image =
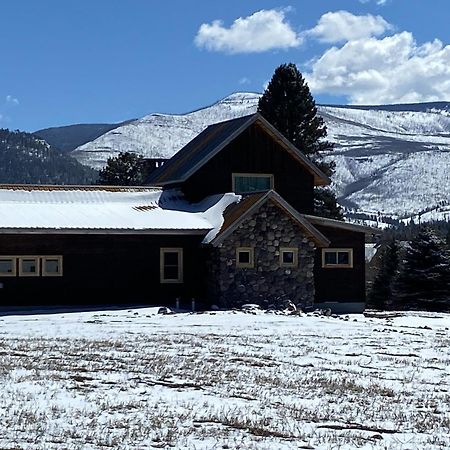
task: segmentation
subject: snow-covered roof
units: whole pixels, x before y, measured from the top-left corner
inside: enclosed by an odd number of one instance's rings
[[[101,233],[128,232],[196,232],[214,236],[223,224],[223,213],[226,207],[241,198],[233,194],[212,196],[197,204],[190,204],[176,191],[163,191],[159,189],[151,188],[88,186],[49,186],[12,185],[8,186],[0,186],[0,232],[97,232]]]

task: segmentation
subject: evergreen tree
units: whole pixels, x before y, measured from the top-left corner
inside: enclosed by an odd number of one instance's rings
[[[438,311],[450,310],[450,255],[443,239],[436,234],[431,228],[424,228],[411,242],[405,253],[398,278],[395,284],[395,293],[399,306],[404,309],[420,309]]]
[[[32,134],[19,131],[11,131],[7,129],[0,129],[0,183],[63,184],[92,184],[96,182],[98,177],[97,171],[82,165],[72,157],[52,147],[46,142]]]
[[[129,152],[122,152],[116,157],[112,157],[108,158],[105,168],[101,169],[99,173],[99,184],[106,185],[119,185],[124,186],[139,185],[143,184],[144,180],[142,157],[141,155],[137,155]]]
[[[310,159],[320,167],[323,172],[330,176],[334,171],[334,165],[326,162],[322,159],[322,152],[333,150],[333,144],[325,140],[327,132],[323,119],[317,115],[317,108],[308,86],[302,75],[294,63],[280,65],[275,71],[273,76],[266,89],[259,101],[258,110],[269,122]],[[315,199],[316,213],[323,216],[342,220],[343,216],[334,194],[330,189],[326,188],[315,189]]]
[[[390,309],[393,303],[393,282],[398,271],[399,261],[399,247],[394,239],[390,243],[384,244],[381,250],[380,264],[367,300],[369,307],[376,309],[383,310]]]

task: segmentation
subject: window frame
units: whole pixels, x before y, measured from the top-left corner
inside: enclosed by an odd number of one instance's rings
[[[11,273],[7,272],[1,272],[0,270],[0,277],[13,277],[17,276],[17,258],[16,256],[4,255],[0,255],[0,260],[11,260],[12,262],[12,269],[13,269]]]
[[[281,247],[280,250],[280,267],[291,268],[299,267],[298,266],[298,248],[293,247]],[[283,260],[283,253],[287,253],[288,252],[292,252],[293,254],[293,262],[291,263],[285,263]]]
[[[339,268],[353,268],[353,248],[323,248],[322,251],[322,268],[330,269]],[[326,252],[327,253],[336,253],[336,261],[338,261],[338,253],[340,252],[347,252],[349,255],[349,263],[347,264],[341,264],[337,263],[335,264],[326,264],[325,259]]]
[[[44,277],[62,277],[63,275],[63,259],[62,255],[46,255],[40,257],[41,271],[41,276]],[[59,267],[60,269],[58,273],[48,272],[45,269],[45,262],[47,259],[52,260],[58,260]]]
[[[18,260],[19,272],[18,270],[19,277],[39,277],[40,275],[40,257],[36,255],[23,255],[25,256],[20,256],[19,255]],[[24,260],[35,260],[36,262],[37,269],[35,273],[29,272],[23,272],[22,268],[22,264]]]
[[[183,283],[184,274],[183,267],[183,248],[177,247],[161,247],[160,250],[160,283],[165,284],[178,284]],[[164,271],[165,267],[164,260],[164,255],[167,253],[177,253],[177,261],[178,275],[177,279],[166,279],[164,276]]]
[[[240,172],[234,173],[233,171],[232,176],[232,192],[240,194],[248,194],[260,192],[264,192],[267,190],[260,190],[241,192],[236,192],[236,177],[268,178],[270,179],[270,190],[274,190],[274,175],[270,173],[238,173]]]
[[[236,250],[236,268],[253,268],[255,267],[254,260],[254,248],[252,247],[237,247]],[[247,263],[241,263],[239,260],[239,253],[241,252],[248,252],[249,254],[249,262]]]

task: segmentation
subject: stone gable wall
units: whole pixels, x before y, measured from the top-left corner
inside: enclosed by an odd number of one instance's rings
[[[272,203],[268,202],[260,207],[258,211],[248,218],[217,248],[211,248],[208,265],[210,273],[208,277],[210,281],[209,291],[210,301],[222,307],[237,307],[247,303],[257,303],[264,307],[272,305],[282,307],[289,300],[301,307],[312,306],[314,299],[314,243],[307,238],[297,224],[284,212]],[[237,247],[254,247],[254,268],[236,268],[236,251]],[[292,268],[280,267],[280,247],[292,247],[298,249],[298,266]]]

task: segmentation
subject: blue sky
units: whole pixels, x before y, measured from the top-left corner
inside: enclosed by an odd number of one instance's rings
[[[450,28],[448,24],[450,4],[447,0],[316,0],[312,1],[228,0],[223,2],[212,0],[64,0],[5,0],[0,3],[0,44],[1,48],[0,83],[0,127],[32,131],[46,127],[76,123],[115,122],[156,112],[182,113],[210,104],[235,91],[261,91],[277,66],[285,62],[295,62],[306,77],[318,103],[385,103],[450,100]]]

